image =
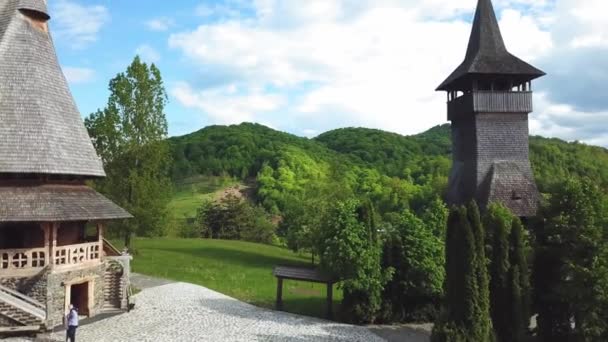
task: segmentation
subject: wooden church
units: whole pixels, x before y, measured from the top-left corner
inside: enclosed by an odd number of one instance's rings
[[[130,214],[87,186],[85,181],[105,177],[102,164],[94,149],[61,70],[47,24],[50,19],[45,0],[1,0],[0,5],[0,333],[7,332],[48,329],[61,325],[69,305],[74,304],[83,316],[92,316],[108,310],[124,310],[128,307],[129,264],[130,256],[120,253],[104,240],[104,223],[110,220],[130,218]]]
[[[461,65],[437,88],[448,93],[448,119],[451,123],[453,151],[453,163],[448,186],[448,203],[453,204],[462,204],[475,199],[482,210],[490,203],[495,202],[502,203],[519,217],[534,217],[538,208],[539,195],[534,179],[529,159],[529,138],[528,116],[533,110],[531,81],[544,75],[543,72],[509,53],[505,46],[491,0],[479,0],[465,58]]]

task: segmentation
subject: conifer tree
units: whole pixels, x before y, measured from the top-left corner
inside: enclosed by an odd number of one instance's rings
[[[490,316],[489,281],[488,270],[487,266],[488,262],[485,253],[485,237],[484,228],[481,222],[479,209],[476,203],[473,201],[468,204],[467,213],[468,217],[475,240],[475,253],[474,270],[476,279],[477,293],[474,298],[476,302],[473,325],[473,334],[477,341],[490,341],[493,335],[492,322]]]
[[[509,335],[511,330],[510,297],[510,277],[509,273],[510,269],[509,252],[509,229],[512,216],[508,209],[498,204],[493,204],[489,206],[486,218],[486,227],[491,233],[491,249],[490,276],[491,276],[490,289],[491,315],[494,328],[498,338],[502,341]]]
[[[448,219],[448,224],[446,248],[446,296],[443,311],[433,330],[432,342],[445,342],[476,341],[487,342],[492,341],[493,336],[489,310],[488,280],[483,229],[476,204],[471,203],[468,210],[464,207],[453,208]]]
[[[511,281],[512,293],[515,293],[514,285],[518,286],[519,296],[515,296],[510,300],[514,306],[513,312],[518,313],[521,321],[521,326],[520,326],[513,320],[513,331],[517,331],[521,327],[522,335],[528,329],[531,315],[530,313],[531,303],[530,272],[526,256],[524,237],[524,229],[520,219],[513,218],[510,237],[510,259],[512,279]]]

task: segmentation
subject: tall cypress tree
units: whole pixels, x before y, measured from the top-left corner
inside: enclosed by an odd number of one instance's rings
[[[511,213],[503,206],[496,204],[491,204],[486,217],[486,227],[491,233],[491,262],[489,267],[491,276],[490,289],[491,315],[494,327],[499,340],[504,341],[508,341],[507,337],[510,336],[511,329],[510,300],[510,283],[509,272],[510,268],[509,253],[509,235],[510,221],[512,217]]]
[[[487,265],[488,261],[485,254],[485,236],[484,229],[481,222],[479,209],[476,203],[473,201],[468,204],[467,213],[468,217],[475,240],[475,253],[474,270],[476,279],[477,293],[475,298],[476,300],[474,328],[474,335],[477,341],[490,341],[493,335],[492,322],[490,317],[489,280]]]
[[[443,311],[433,330],[432,341],[437,342],[447,342],[474,341],[487,342],[492,340],[492,331],[489,313],[488,280],[485,252],[483,228],[480,221],[479,212],[476,205],[471,203],[468,210],[464,206],[453,208],[449,216],[446,247],[446,296]]]
[[[512,279],[511,281],[513,294],[517,291],[513,288],[516,284],[519,292],[519,296],[511,299],[511,302],[514,307],[513,312],[518,312],[521,325],[517,322],[513,320],[513,331],[517,331],[521,326],[522,333],[514,336],[521,336],[528,329],[530,322],[531,297],[530,278],[530,272],[526,256],[524,240],[524,229],[520,219],[513,218],[510,237],[510,259]]]

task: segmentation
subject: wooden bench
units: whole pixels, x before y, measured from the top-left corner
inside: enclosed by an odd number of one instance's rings
[[[277,278],[277,289],[276,306],[277,310],[283,310],[283,302],[282,298],[283,288],[283,279],[303,281],[326,284],[327,288],[327,312],[328,318],[333,319],[333,310],[332,306],[333,302],[333,285],[339,280],[322,272],[317,269],[313,268],[282,266],[276,266],[273,271],[273,275]]]

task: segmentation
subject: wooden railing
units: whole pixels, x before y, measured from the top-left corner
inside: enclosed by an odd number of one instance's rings
[[[48,251],[44,248],[37,248],[33,249],[20,249],[0,250],[0,270],[18,270],[36,268],[44,268],[48,263]]]
[[[99,241],[92,243],[86,243],[82,244],[57,247],[55,249],[54,262],[55,266],[71,266],[97,261],[101,258],[101,250]]]
[[[99,242],[87,243],[54,247],[53,256],[49,255],[49,250],[45,248],[15,249],[0,250],[0,273],[13,274],[21,274],[37,272],[46,267],[58,267],[58,268],[89,264],[100,261],[102,249],[100,241]]]
[[[462,95],[448,103],[448,117],[450,120],[460,115],[464,115],[472,113],[531,113],[533,109],[532,92],[516,92],[494,91],[476,91]]]

